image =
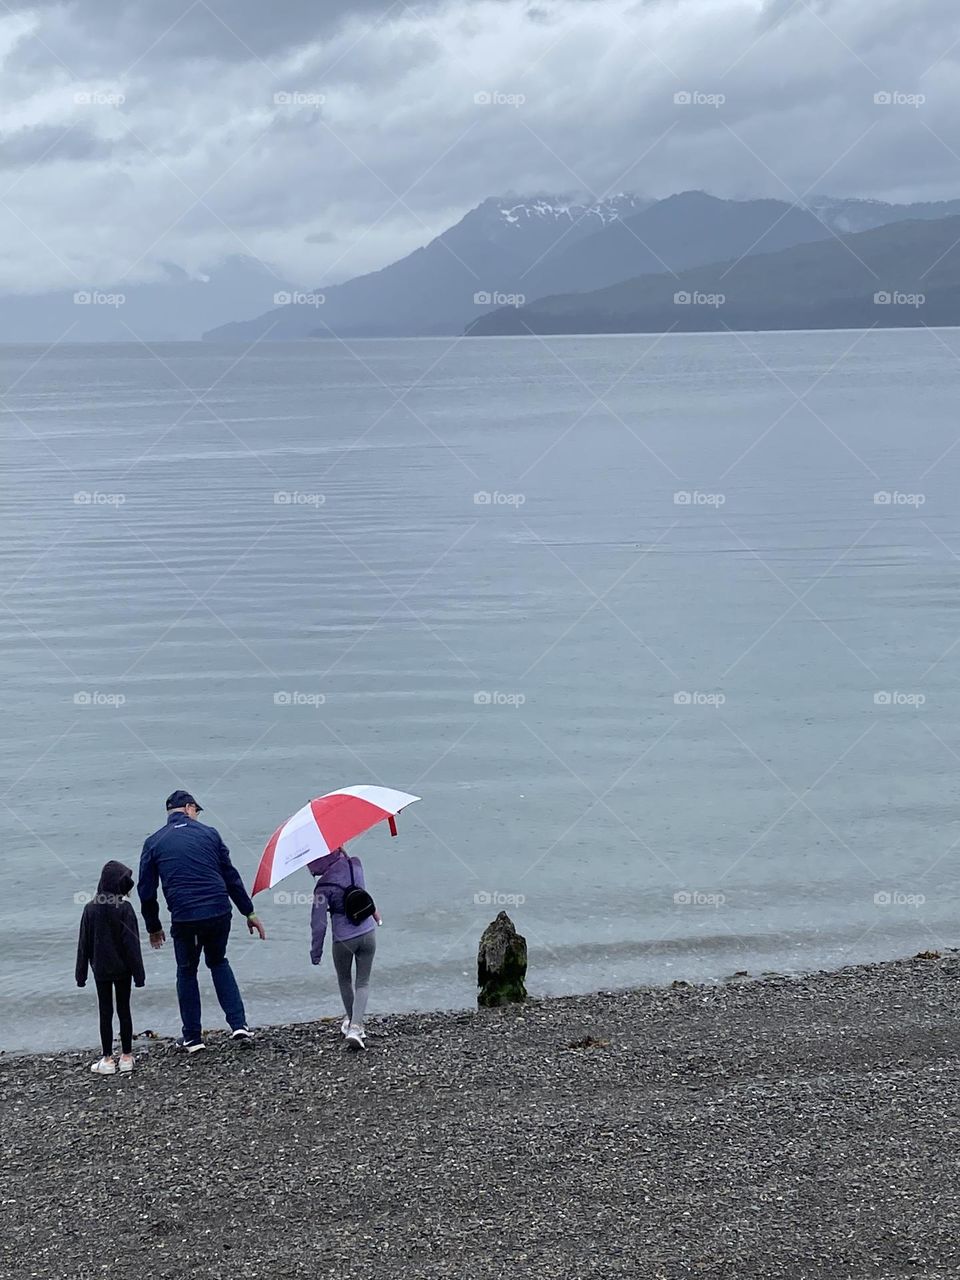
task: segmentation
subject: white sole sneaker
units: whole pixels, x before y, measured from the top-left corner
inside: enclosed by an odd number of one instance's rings
[[[341,1036],[346,1037],[350,1027],[350,1020],[347,1016],[343,1018],[340,1028],[340,1032]]]
[[[252,1042],[254,1039],[254,1033],[247,1027],[241,1027],[233,1030],[231,1034],[231,1041]]]
[[[90,1070],[92,1073],[102,1075],[112,1075],[118,1073],[115,1061],[107,1061],[100,1059],[91,1065]]]
[[[127,1060],[121,1059],[119,1065],[119,1074],[128,1074],[133,1073],[136,1059],[133,1057]]]
[[[184,1042],[180,1041],[180,1047],[188,1054],[194,1054],[206,1050],[206,1046],[203,1041],[189,1042]]]
[[[365,1050],[364,1034],[362,1030],[351,1025],[348,1030],[345,1037],[345,1043],[348,1049],[354,1052],[363,1051]]]

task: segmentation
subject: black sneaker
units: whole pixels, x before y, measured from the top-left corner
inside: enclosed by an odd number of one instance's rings
[[[206,1045],[202,1040],[189,1041],[182,1039],[178,1043],[179,1047],[189,1054],[194,1054],[198,1052],[206,1050]]]
[[[232,1030],[231,1039],[237,1041],[252,1042],[254,1039],[254,1033],[248,1027],[244,1026]]]

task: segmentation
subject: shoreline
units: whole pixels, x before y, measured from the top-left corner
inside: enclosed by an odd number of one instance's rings
[[[516,1009],[549,1006],[629,996],[655,996],[682,990],[710,991],[780,983],[803,983],[818,978],[826,978],[852,972],[868,974],[930,956],[944,961],[955,955],[960,967],[960,947],[918,952],[889,959],[856,961],[834,968],[747,971],[741,970],[711,978],[690,979],[676,978],[660,983],[644,983],[619,987],[606,987],[584,992],[529,994],[525,1006],[510,1006]],[[454,1020],[461,1024],[464,1017],[491,1012],[480,1009],[474,1004],[371,1013],[367,1020],[369,1029],[385,1031],[394,1024],[408,1020]],[[58,1058],[83,1058],[100,1052],[94,1027],[87,1046],[68,1045],[36,1050],[25,1048],[0,1049],[0,1065],[25,1059],[49,1062]],[[297,1032],[339,1024],[342,1017],[338,998],[330,991],[330,1002],[338,1006],[337,1011],[317,1017],[251,1025],[258,1037]],[[156,1032],[149,1027],[137,1028],[138,1012],[134,1005],[134,1054],[174,1048],[179,1035]],[[219,1022],[203,1029],[204,1038],[213,1045],[226,1039],[226,1028]],[[212,989],[203,988],[205,1014],[222,1017]],[[171,990],[172,1011],[167,1021],[177,1023],[176,994]]]
[[[933,955],[944,960],[956,955],[960,966],[960,946],[931,952],[919,952],[887,959],[854,961],[835,968],[748,971],[743,970],[708,978],[690,979],[676,978],[660,983],[645,983],[580,992],[528,994],[526,1008],[557,1005],[569,1002],[590,1002],[594,999],[661,994],[683,989],[709,991],[778,983],[805,982],[817,978],[856,972],[868,973]],[[473,1004],[371,1013],[367,1020],[369,1029],[388,1028],[391,1024],[411,1019],[453,1019],[459,1022],[466,1016],[487,1013]],[[66,1045],[37,1050],[26,1048],[0,1049],[0,1065],[25,1059],[49,1062],[58,1058],[83,1058],[100,1052],[94,1027],[88,1046]],[[343,1015],[335,993],[329,992],[330,1002],[338,1006],[337,1011],[317,1017],[251,1025],[258,1037],[322,1027],[339,1023]],[[173,1048],[179,1036],[137,1027],[138,1009],[134,1005],[134,1053]],[[221,1014],[212,989],[202,987],[205,1013],[220,1018]],[[213,1044],[226,1039],[226,1029],[220,1022],[204,1029],[203,1036]],[[177,1023],[176,994],[171,988],[172,1011],[166,1021]]]
[[[214,1037],[212,1051],[191,1059],[160,1039],[147,1046],[132,1077],[93,1077],[88,1055],[75,1051],[0,1059],[0,1109],[7,1144],[0,1185],[7,1227],[0,1248],[2,1275],[84,1278],[114,1268],[158,1278],[221,1277],[261,1266],[269,1275],[359,1277],[639,1276],[662,1280],[840,1280],[844,1277],[956,1277],[960,1261],[960,953],[949,951],[819,973],[547,998],[501,1009],[371,1017],[366,1055],[344,1052],[333,1020],[263,1028],[253,1049]]]

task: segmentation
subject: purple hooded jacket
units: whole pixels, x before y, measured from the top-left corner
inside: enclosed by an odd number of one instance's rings
[[[331,917],[334,942],[352,939],[374,930],[377,926],[372,916],[356,925],[350,923],[343,911],[343,902],[346,889],[352,885],[347,853],[340,849],[307,865],[316,880],[311,915],[311,960],[314,965],[320,964],[326,933],[328,911]],[[352,856],[353,880],[358,887],[366,887],[362,866],[358,858]]]

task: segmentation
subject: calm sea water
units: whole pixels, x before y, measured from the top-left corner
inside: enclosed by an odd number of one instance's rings
[[[260,345],[251,351],[195,345],[0,349],[5,462],[0,669],[4,691],[0,1040],[6,1049],[94,1043],[94,996],[72,984],[78,905],[107,857],[135,862],[173,787],[193,789],[249,881],[271,830],[310,796],[344,785],[375,781],[422,794],[393,841],[383,829],[356,843],[383,913],[371,1011],[471,1005],[479,932],[505,906],[530,943],[530,990],[540,994],[833,965],[955,943],[960,634],[958,332],[888,332]],[[236,935],[231,952],[255,1023],[336,1013],[333,973],[308,961],[308,875],[259,900],[269,942]],[[148,956],[148,988],[137,996],[137,1027],[177,1031],[171,950]],[[220,1023],[211,993],[206,1022]]]

